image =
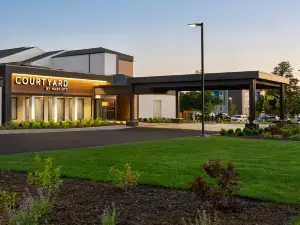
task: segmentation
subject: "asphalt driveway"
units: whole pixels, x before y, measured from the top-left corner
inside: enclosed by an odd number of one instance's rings
[[[146,141],[166,139],[190,136],[196,136],[200,134],[200,131],[192,130],[173,129],[151,128],[145,128],[140,127],[136,128],[113,130],[82,131],[74,132],[37,133],[27,134],[10,134],[0,135],[0,154],[8,154],[28,152],[35,152],[49,150],[57,150],[75,148],[89,147],[129,143],[142,141]]]

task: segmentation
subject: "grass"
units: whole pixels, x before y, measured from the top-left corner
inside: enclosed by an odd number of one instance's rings
[[[139,183],[144,184],[155,185],[176,188],[187,188],[189,183],[195,175],[203,174],[202,164],[212,158],[219,158],[224,162],[229,160],[234,162],[241,175],[241,182],[244,186],[238,195],[263,200],[269,200],[284,203],[300,204],[300,146],[299,142],[294,142],[270,140],[261,140],[243,139],[224,137],[211,137],[207,138],[191,137],[186,138],[118,145],[81,149],[41,152],[40,155],[44,157],[49,156],[55,158],[54,163],[58,165],[62,165],[62,174],[68,177],[108,181],[110,180],[108,170],[111,166],[116,166],[120,168],[126,163],[130,163],[133,170],[137,170],[140,175]],[[0,168],[3,171],[19,171],[24,172],[34,169],[33,158],[33,153],[26,153],[3,156],[0,156]]]

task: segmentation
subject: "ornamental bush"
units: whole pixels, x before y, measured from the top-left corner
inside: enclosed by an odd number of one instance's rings
[[[236,134],[241,131],[243,130],[240,128],[236,128],[235,131]]]
[[[62,122],[61,126],[63,127],[61,128],[69,128],[69,126],[70,126],[68,122]]]
[[[228,135],[233,135],[234,134],[234,130],[233,129],[229,129],[227,132]]]
[[[260,135],[261,135],[266,131],[262,128],[261,128],[258,130]]]
[[[251,131],[253,136],[256,136],[260,134],[259,130],[254,129]]]
[[[227,131],[226,129],[222,128],[220,132],[220,135],[225,136],[226,136],[228,132]]]
[[[48,128],[52,125],[48,122],[42,122],[41,126],[44,128]]]
[[[252,130],[251,130],[248,128],[244,128],[243,131],[247,136],[251,136],[252,134]]]
[[[239,136],[246,136],[246,133],[242,131],[238,131],[237,134]]]

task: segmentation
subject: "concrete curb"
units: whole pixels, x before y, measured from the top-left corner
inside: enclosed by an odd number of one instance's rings
[[[124,125],[114,125],[112,126],[95,127],[79,128],[70,128],[44,129],[25,129],[7,130],[0,130],[0,135],[3,134],[25,134],[40,133],[44,133],[63,132],[67,132],[86,131],[107,130],[113,130],[126,129],[131,128]]]

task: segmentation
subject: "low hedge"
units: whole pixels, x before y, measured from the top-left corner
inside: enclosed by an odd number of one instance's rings
[[[85,119],[73,121],[69,120],[63,121],[58,121],[50,120],[47,122],[42,120],[36,121],[10,121],[3,124],[4,125],[0,127],[0,129],[37,129],[58,128],[74,128],[93,127],[104,126],[126,124],[123,122],[115,121],[103,120],[100,118],[94,119],[90,118],[92,119]]]
[[[238,127],[235,131],[232,129],[227,130],[223,128],[220,131],[220,135],[225,136],[260,136],[264,138],[265,139],[274,139],[279,140],[283,139],[300,140],[300,124],[298,125],[293,124],[295,125],[288,124],[290,125],[269,125],[271,126],[265,128],[255,129],[244,128],[243,130],[239,128]]]
[[[149,123],[171,123],[173,122],[173,118],[169,118],[161,117],[163,118],[157,117],[153,117],[155,118],[140,118],[139,120],[140,122]]]

